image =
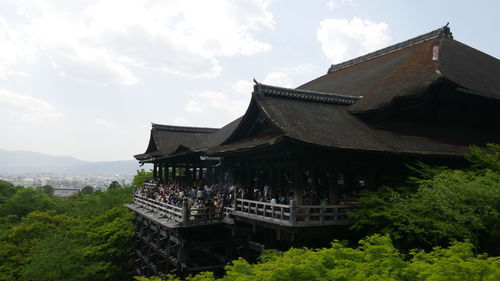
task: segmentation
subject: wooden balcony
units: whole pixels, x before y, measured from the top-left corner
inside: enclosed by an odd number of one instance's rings
[[[216,210],[212,208],[188,208],[187,199],[184,200],[182,207],[172,205],[149,198],[143,197],[135,194],[132,205],[153,214],[155,216],[167,221],[169,225],[183,226],[204,224],[213,223],[219,223],[224,216],[222,211],[216,212]]]
[[[136,195],[133,202],[129,208],[135,211],[142,210],[174,226],[189,226],[218,223],[231,223],[233,219],[241,218],[274,224],[282,226],[295,227],[329,226],[336,225],[348,225],[354,222],[347,217],[347,211],[354,208],[354,205],[296,205],[292,199],[291,205],[278,204],[242,199],[236,199],[232,206],[217,210],[213,208],[188,208],[187,199],[184,200],[182,208],[148,198]]]
[[[332,225],[345,225],[352,224],[352,220],[347,217],[347,211],[356,207],[352,205],[295,205],[293,199],[290,205],[277,204],[241,199],[237,199],[235,208],[233,210],[232,215],[236,217],[241,217],[284,226],[297,227],[319,226]]]

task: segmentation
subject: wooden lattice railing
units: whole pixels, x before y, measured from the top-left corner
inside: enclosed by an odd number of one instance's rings
[[[149,198],[136,195],[134,199],[134,204],[139,207],[146,209],[161,217],[182,225],[210,223],[232,218],[239,217],[287,226],[295,226],[299,227],[308,226],[337,225],[352,224],[347,215],[347,211],[356,207],[351,205],[296,205],[292,199],[291,205],[278,204],[242,199],[236,199],[232,207],[224,207],[220,209],[210,208],[190,208],[185,198],[182,207],[172,205]]]

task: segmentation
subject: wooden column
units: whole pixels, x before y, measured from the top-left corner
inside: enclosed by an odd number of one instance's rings
[[[174,165],[172,165],[172,182],[175,183],[176,183],[176,166]]]
[[[303,204],[304,181],[304,177],[303,168],[300,164],[296,163],[294,167],[294,186],[293,190],[294,196],[294,200],[296,204],[301,205]]]
[[[163,180],[164,184],[167,184],[168,182],[168,166],[166,162],[163,167]]]
[[[204,168],[203,166],[199,166],[198,173],[198,182],[200,183],[204,183],[206,182],[203,176],[203,168]]]
[[[189,177],[192,183],[193,183],[193,185],[196,180],[196,167],[193,163],[193,165],[190,165],[189,172]]]
[[[157,164],[155,163],[153,163],[153,178],[155,179],[157,176]]]
[[[330,171],[329,184],[328,182],[329,188],[329,203],[330,205],[334,205],[338,203],[338,170],[335,168],[331,168]]]
[[[238,180],[237,185],[242,185],[244,181],[244,179],[245,167],[243,162],[240,162],[239,169],[239,176]]]
[[[162,171],[163,165],[164,164],[160,163],[158,165],[158,175],[157,175],[159,179],[160,183],[162,180],[162,174],[163,176]]]
[[[207,184],[210,185],[213,183],[212,178],[212,168],[209,164],[209,166],[207,166],[207,174],[206,176],[207,180]]]
[[[251,166],[249,162],[246,162],[245,168],[247,177],[245,185],[247,189],[251,187],[253,188],[252,182],[253,184],[253,178]]]
[[[169,164],[166,169],[166,181],[167,183],[171,182],[171,167]]]
[[[311,169],[311,175],[312,183],[312,187],[316,189],[318,188],[318,168],[317,166],[313,166]]]

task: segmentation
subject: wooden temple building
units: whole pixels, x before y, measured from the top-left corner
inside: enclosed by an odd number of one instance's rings
[[[373,190],[381,186],[403,183],[408,171],[405,165],[418,162],[459,167],[466,165],[463,157],[471,144],[482,146],[489,142],[500,143],[500,60],[453,39],[450,28],[446,26],[436,30],[351,60],[330,67],[326,74],[294,89],[266,85],[256,82],[248,109],[242,117],[219,129],[211,128],[183,127],[153,124],[149,143],[145,153],[134,156],[140,163],[153,163],[155,182],[145,184],[146,188],[168,183],[193,184],[219,184],[261,189],[269,188],[273,194],[289,194],[294,199],[285,205],[233,197],[234,203],[217,213],[207,213],[184,204],[180,208],[138,196],[127,206],[137,214],[136,270],[138,275],[185,274],[191,272],[220,269],[231,259],[240,256],[252,259],[262,248],[285,249],[294,246],[318,246],[335,238],[342,238],[351,222],[345,212],[356,206],[356,194],[364,189]],[[321,203],[311,198],[311,189],[323,196]]]

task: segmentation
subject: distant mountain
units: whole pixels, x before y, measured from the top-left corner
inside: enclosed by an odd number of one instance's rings
[[[0,149],[0,173],[4,172],[17,173],[41,173],[46,172],[55,173],[78,174],[101,175],[113,175],[117,174],[124,175],[131,175],[135,174],[137,169],[139,169],[139,165],[136,160],[115,161],[103,162],[91,162],[85,161],[69,156],[53,156],[31,151],[9,151]]]

